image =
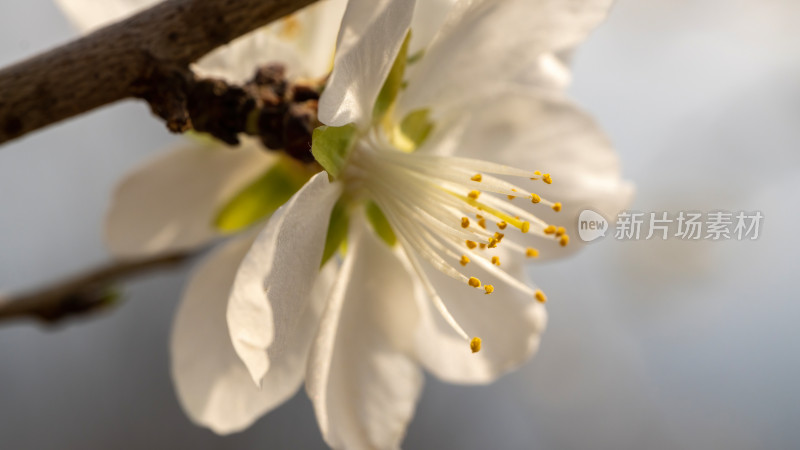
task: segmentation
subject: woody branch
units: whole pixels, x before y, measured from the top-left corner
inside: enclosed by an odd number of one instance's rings
[[[0,144],[60,121],[126,98],[146,98],[155,112],[168,111],[161,117],[181,110],[170,106],[169,102],[182,102],[179,88],[176,95],[161,95],[169,78],[180,80],[190,64],[216,48],[261,26],[310,4],[315,0],[167,0],[130,18],[101,29],[89,35],[0,71]],[[164,117],[177,132],[188,127],[180,117]]]

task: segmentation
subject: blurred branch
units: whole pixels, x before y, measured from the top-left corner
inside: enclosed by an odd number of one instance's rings
[[[116,298],[113,284],[129,278],[157,270],[176,266],[190,259],[196,253],[176,253],[145,259],[113,263],[95,270],[61,282],[43,289],[7,299],[0,298],[0,322],[24,318],[33,318],[49,324],[53,324],[70,316],[86,314],[102,309],[112,304]]]
[[[163,101],[174,101],[153,93],[164,92],[165,76],[187,70],[190,64],[221,45],[312,3],[315,0],[168,0],[127,19],[101,29],[89,35],[0,71],[0,144],[30,132],[65,119],[126,98],[135,97],[145,98],[153,97]],[[151,104],[155,112],[164,107]],[[175,124],[180,127],[180,118],[173,118]]]

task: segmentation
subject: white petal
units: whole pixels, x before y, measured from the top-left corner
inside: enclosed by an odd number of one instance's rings
[[[161,0],[55,0],[56,4],[61,8],[70,20],[80,31],[85,33],[120,20],[160,2]]]
[[[211,52],[194,65],[196,72],[203,76],[223,78],[231,82],[240,83],[252,77],[257,66],[269,62],[280,62],[287,65],[290,75],[298,77],[322,77],[328,72],[333,57],[337,34],[347,0],[325,0],[313,4],[293,14],[241,37]],[[125,18],[157,3],[162,0],[55,0],[79,31],[85,33]]]
[[[260,65],[271,62],[279,62],[286,65],[290,77],[321,77],[327,74],[333,59],[337,33],[347,0],[324,0],[313,4],[289,16],[283,18],[231,42],[230,44],[217,49],[200,60],[194,67],[203,76],[220,77],[239,84],[252,77],[256,68]]]
[[[224,202],[266,170],[275,162],[275,156],[252,145],[233,148],[217,145],[194,143],[163,154],[127,175],[116,188],[106,219],[106,242],[111,252],[120,257],[131,257],[169,251],[186,250],[203,244],[219,235],[212,225],[215,215]]]
[[[172,374],[180,402],[193,421],[220,434],[232,433],[246,428],[261,416],[290,398],[301,385],[305,374],[307,357],[313,332],[298,332],[291,339],[291,343],[280,358],[272,361],[272,368],[264,379],[264,386],[261,390],[253,384],[247,369],[236,354],[230,340],[225,317],[229,294],[238,267],[253,242],[252,232],[250,236],[235,238],[212,253],[194,272],[185,292],[174,322],[171,343],[171,356]],[[312,293],[311,304],[304,316],[299,331],[312,330],[317,326],[323,302],[335,275],[334,267],[328,267],[319,277]]]
[[[319,103],[319,120],[329,126],[341,126],[351,123],[358,123],[364,126],[370,121],[373,106],[380,90],[392,66],[410,25],[416,0],[351,0],[345,12],[340,32],[334,68]]]
[[[409,56],[413,55],[420,51],[425,50],[434,37],[438,32],[450,10],[458,0],[426,0],[418,2],[416,6],[413,17],[411,27],[412,36],[409,48]]]
[[[319,271],[331,210],[339,196],[341,186],[329,183],[327,172],[321,172],[315,176],[282,207],[274,214],[258,237],[239,267],[231,293],[227,313],[228,324],[234,348],[249,370],[254,381],[259,384],[270,369],[273,360],[282,354],[290,344],[289,338],[299,326],[299,322],[310,301],[310,292]]]
[[[492,294],[486,296],[481,289],[475,289],[453,279],[432,268],[426,273],[453,316],[467,333],[482,338],[482,350],[477,353],[471,353],[469,344],[452,329],[432,305],[424,290],[418,287],[416,297],[420,312],[420,324],[416,329],[414,340],[417,357],[426,369],[443,381],[454,383],[488,383],[526,361],[538,348],[540,337],[546,326],[547,316],[543,305],[489,275],[486,271],[471,262],[467,267],[471,274],[486,284],[491,284],[496,288]],[[526,279],[520,263],[505,255],[501,257],[502,268],[520,281]]]
[[[531,92],[512,92],[504,96],[498,96],[497,101],[476,106],[470,113],[460,115],[451,129],[460,129],[462,134],[449,136],[453,141],[448,146],[433,137],[432,145],[452,149],[456,156],[484,159],[490,154],[492,161],[514,167],[550,173],[554,179],[552,186],[539,182],[523,185],[543,197],[563,204],[563,210],[558,213],[543,205],[534,206],[520,198],[515,201],[547,222],[565,226],[572,239],[566,250],[559,248],[555,241],[531,241],[530,245],[541,249],[541,261],[550,256],[564,256],[580,248],[576,225],[580,211],[589,208],[611,219],[630,204],[633,193],[633,186],[621,178],[619,158],[610,142],[593,118],[559,95],[548,95]],[[429,147],[423,151],[437,151]]]
[[[566,89],[572,80],[572,74],[569,62],[564,59],[559,55],[555,55],[550,53],[544,53],[534,62],[532,66],[524,70],[519,76],[517,81],[521,84],[530,88],[549,89]]]
[[[362,235],[357,231],[349,240],[350,246],[336,286],[329,299],[309,361],[307,380],[307,389],[314,406],[324,438],[331,447],[339,449],[388,449],[399,448],[423,384],[423,377],[417,365],[407,354],[411,331],[417,320],[409,275],[389,248],[367,231]]]
[[[455,8],[423,58],[409,73],[408,88],[398,100],[398,114],[402,117],[407,113],[421,108],[434,107],[434,112],[447,109],[458,110],[467,98],[486,95],[520,77],[521,71],[532,66],[541,55],[570,49],[584,38],[591,29],[605,17],[612,0],[477,0]]]

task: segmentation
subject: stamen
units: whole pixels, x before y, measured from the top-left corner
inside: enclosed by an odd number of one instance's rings
[[[462,272],[467,265],[478,264],[491,278],[484,281],[504,283],[501,287],[511,287],[540,302],[546,302],[545,295],[502,269],[500,257],[476,251],[498,247],[505,237],[504,233],[488,231],[487,222],[493,223],[503,232],[510,226],[544,238],[547,234],[563,246],[570,242],[565,228],[551,225],[510,201],[518,197],[529,198],[534,205],[539,203],[559,212],[563,206],[492,175],[530,178],[552,184],[552,176],[538,172],[531,172],[475,160],[388,151],[379,141],[373,146],[359,146],[359,152],[364,151],[364,157],[353,158],[348,178],[353,178],[353,193],[365,193],[381,207],[394,230],[398,240],[434,304],[450,326],[469,343],[473,352],[480,351],[480,338],[469,339],[449,312],[420,265],[419,257],[432,264],[439,271],[473,288],[483,288],[485,295],[492,294],[496,287],[492,284],[483,284],[478,278]],[[522,237],[512,233],[504,244],[511,251],[529,258],[539,258],[539,251],[515,240]]]
[[[440,296],[437,294],[435,289],[421,268],[418,261],[408,247],[408,242],[400,236],[399,240],[407,257],[409,262],[419,278],[438,311],[452,329],[464,339],[469,339],[467,334],[461,327],[449,311]]]
[[[524,223],[518,218],[505,213],[484,203],[479,202],[474,198],[468,196],[466,197],[450,192],[453,196],[462,200],[469,205],[476,208],[481,211],[484,211],[501,220],[521,230],[522,230]],[[502,201],[491,196],[487,196],[486,199],[488,203],[496,204],[497,203],[503,203]],[[514,208],[509,202],[504,205],[510,209]],[[476,215],[479,219],[483,216]],[[523,231],[524,233],[528,231]]]
[[[474,337],[470,342],[470,348],[472,352],[472,353],[476,353],[480,351],[481,349],[481,339],[478,337]]]

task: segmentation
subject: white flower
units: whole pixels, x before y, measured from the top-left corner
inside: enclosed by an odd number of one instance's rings
[[[408,0],[350,0],[339,33],[335,67],[321,101],[319,118],[328,125],[314,142],[337,148],[334,137],[343,137],[345,153],[318,151],[336,177],[332,183],[324,172],[315,176],[276,213],[257,237],[251,233],[232,239],[209,256],[193,274],[177,314],[171,342],[173,375],[181,403],[194,421],[219,433],[237,432],[287,399],[305,382],[326,441],[335,448],[393,448],[399,446],[422,386],[421,367],[449,383],[487,383],[526,360],[536,349],[547,318],[535,290],[524,281],[523,261],[537,249],[541,259],[564,254],[577,246],[560,247],[560,237],[544,233],[546,224],[564,224],[568,235],[579,208],[589,207],[612,216],[627,203],[632,190],[620,180],[617,157],[595,123],[564,98],[562,90],[570,78],[564,58],[605,15],[608,0],[485,0],[454,2],[450,0]],[[273,161],[255,146],[234,151],[195,147],[167,155],[130,175],[118,189],[109,218],[110,245],[118,254],[133,255],[197,246],[219,235],[212,223],[222,205],[271,167]],[[389,95],[382,94],[398,55],[411,57],[406,71]],[[243,53],[241,79],[261,62],[275,60],[272,54]],[[337,249],[347,235],[343,262],[334,257],[320,268],[321,259]],[[490,238],[503,239],[497,248],[472,251],[465,240],[491,245]],[[218,70],[237,72],[235,58],[212,66]],[[483,351],[471,353],[471,336],[482,337]],[[553,185],[545,184],[537,168],[553,173]],[[548,200],[563,202],[563,211],[556,213]],[[482,281],[480,289],[468,286],[471,276]],[[402,45],[410,27],[413,31],[407,49]],[[531,204],[533,189],[544,201]],[[483,229],[475,214],[481,214],[489,231]]]
[[[231,431],[230,421],[244,424],[286,400],[304,381],[326,443],[335,448],[396,448],[400,444],[422,386],[422,367],[447,382],[486,383],[526,360],[536,349],[546,321],[543,293],[525,283],[521,264],[528,257],[560,256],[577,209],[588,206],[611,215],[628,203],[631,188],[620,180],[616,156],[595,124],[567,101],[544,65],[558,65],[557,55],[577,44],[604,15],[608,1],[567,1],[496,0],[458,3],[431,42],[409,44],[425,51],[403,76],[395,62],[405,60],[404,40],[413,18],[413,0],[351,0],[344,16],[335,66],[320,104],[320,119],[329,126],[315,133],[314,154],[329,173],[316,174],[268,223],[252,244],[236,240],[210,257],[193,279],[177,317],[173,339],[174,377],[185,406],[195,418],[219,431]],[[345,232],[347,236],[343,262],[334,258],[321,265],[327,250],[337,249]],[[565,231],[549,225],[565,223]],[[221,311],[227,310],[227,330]]]

